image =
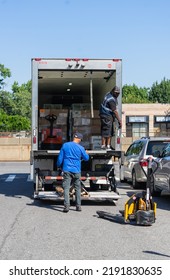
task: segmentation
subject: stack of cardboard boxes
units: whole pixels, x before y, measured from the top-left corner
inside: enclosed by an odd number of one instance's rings
[[[98,110],[94,110],[93,113],[94,113],[94,117],[92,119],[91,114],[90,104],[72,104],[72,113],[73,133],[77,131],[83,134],[83,140],[81,143],[85,148],[86,149],[97,149],[101,147],[101,134],[99,112]]]
[[[48,115],[52,115],[56,116],[56,120],[54,120],[53,125],[53,136],[56,136],[58,144],[66,142],[72,139],[72,137],[75,132],[79,132],[83,134],[83,140],[81,143],[85,149],[99,149],[101,146],[101,134],[99,112],[98,110],[93,110],[94,116],[92,119],[90,104],[72,104],[71,109],[62,109],[62,107],[58,108],[51,107],[50,105],[45,104],[44,108],[40,109],[39,116],[39,146],[50,134],[50,122],[44,118]]]

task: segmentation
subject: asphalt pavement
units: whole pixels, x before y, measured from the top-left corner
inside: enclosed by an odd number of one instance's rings
[[[130,184],[118,182],[118,189],[121,197],[116,203],[92,202],[82,202],[82,212],[76,212],[74,204],[71,207],[69,213],[63,213],[63,202],[33,200],[33,182],[29,180],[29,173],[30,169],[29,162],[1,162],[0,165],[0,234],[0,260],[69,260],[166,260],[170,260],[169,236],[170,230],[169,216],[170,204],[170,196],[163,196],[154,200],[157,202],[157,209],[156,222],[151,226],[138,226],[134,224],[124,224],[110,220],[99,218],[96,211],[105,211],[114,215],[119,215],[119,210],[124,210],[124,204],[129,197],[135,192],[132,188]]]

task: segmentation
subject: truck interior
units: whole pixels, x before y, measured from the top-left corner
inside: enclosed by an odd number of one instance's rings
[[[84,70],[80,71],[71,71],[67,70],[63,71],[56,70],[39,70],[38,75],[39,107],[43,108],[43,104],[63,104],[63,108],[70,108],[72,103],[91,103],[91,99],[93,96],[93,103],[94,109],[98,109],[101,101],[104,94],[112,88],[114,83],[114,70],[102,71],[90,71]]]
[[[99,107],[104,95],[112,88],[115,82],[115,76],[114,74],[115,70],[100,71],[96,70],[92,71],[84,70],[76,70],[72,71],[66,70],[41,70],[38,71],[38,101],[39,113],[38,117],[39,121],[39,149],[48,150],[60,149],[62,143],[71,140],[74,132],[78,131],[84,134],[85,136],[83,145],[88,149],[93,149],[95,145],[92,148],[90,144],[90,137],[94,136],[99,139],[100,134],[100,130]],[[61,135],[63,141],[55,143],[55,134]],[[46,141],[51,142],[51,144],[45,145]],[[51,140],[48,141],[50,136]],[[48,133],[48,140],[47,136]]]

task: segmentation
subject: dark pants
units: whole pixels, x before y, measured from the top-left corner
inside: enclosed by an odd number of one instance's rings
[[[69,192],[71,185],[74,185],[76,194],[76,206],[80,206],[81,204],[81,183],[80,179],[81,175],[82,174],[78,173],[64,172],[63,177],[63,183],[62,183],[64,190],[64,205],[69,207],[70,205],[70,201]]]
[[[109,118],[101,117],[101,136],[104,137],[112,137],[114,134],[113,124],[113,120],[107,119]]]

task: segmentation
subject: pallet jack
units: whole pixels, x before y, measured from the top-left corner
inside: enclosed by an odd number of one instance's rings
[[[151,176],[152,172],[153,172],[151,168],[152,158],[148,158],[148,163],[147,176],[146,191],[138,192],[130,197],[125,204],[124,210],[120,210],[119,212],[120,214],[115,215],[102,211],[98,211],[96,212],[100,218],[108,219],[113,221],[116,222],[124,224],[131,223],[138,225],[139,225],[149,226],[155,223],[156,217],[156,208],[157,206],[155,202],[154,203],[150,192],[150,184]]]
[[[49,120],[50,126],[50,132],[46,139],[41,143],[41,149],[44,150],[56,150],[61,148],[62,144],[62,138],[57,136],[58,135],[53,135],[53,127],[54,123],[57,119],[57,116],[53,114],[48,114],[50,115],[46,115],[45,118],[48,122]]]

